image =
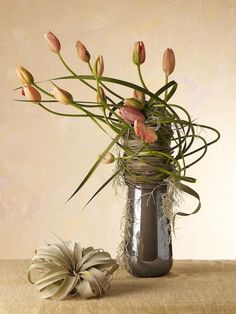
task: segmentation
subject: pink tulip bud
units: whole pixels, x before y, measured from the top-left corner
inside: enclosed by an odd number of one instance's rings
[[[167,48],[164,53],[163,58],[163,70],[166,74],[168,76],[174,71],[175,65],[175,57],[174,53],[172,49]]]
[[[158,139],[157,135],[154,129],[153,129],[149,127],[147,127],[146,130],[146,136],[144,140],[147,143],[151,143],[149,144],[155,143]]]
[[[135,120],[139,120],[144,121],[145,117],[144,116],[138,109],[131,107],[125,106],[119,109],[120,116],[125,120],[128,124],[133,124]]]
[[[146,127],[143,122],[139,120],[135,120],[134,123],[134,130],[136,135],[141,138],[147,143],[151,144],[156,142],[158,138],[155,131],[151,128],[150,127]]]
[[[44,36],[47,42],[48,42],[49,48],[50,48],[52,52],[57,53],[59,53],[61,48],[61,45],[59,39],[51,32],[47,32],[49,33],[45,33]]]
[[[139,120],[135,120],[134,123],[134,130],[136,135],[141,138],[145,138],[145,134],[146,128],[143,122]]]
[[[109,164],[114,162],[115,160],[115,158],[113,154],[109,152],[103,157],[104,158],[100,161],[104,164]],[[100,154],[99,157],[101,156]]]
[[[27,83],[23,85],[22,90],[22,95],[24,95],[27,99],[28,100],[35,102],[40,102],[41,100],[41,96],[37,89],[36,89],[28,83]]]
[[[90,55],[85,46],[79,41],[77,41],[76,44],[77,51],[79,58],[83,61],[87,63],[90,61]]]
[[[136,91],[135,89],[133,94],[135,99],[137,99],[142,102],[146,101],[145,100],[145,94],[144,93],[137,90]]]
[[[134,98],[128,98],[124,99],[124,106],[133,107],[139,110],[142,110],[144,108],[144,104],[138,100]]]
[[[103,104],[107,102],[105,93],[102,87],[99,87],[97,93],[97,103]]]
[[[138,65],[138,66],[144,63],[146,56],[144,43],[141,41],[139,41],[134,44],[133,53],[133,60],[134,64]]]
[[[16,73],[18,77],[22,83],[34,83],[34,79],[31,73],[28,71],[22,66],[17,66],[16,69]]]
[[[100,79],[103,74],[104,70],[104,63],[103,58],[101,55],[96,59],[93,70],[93,74],[95,78]]]
[[[73,102],[73,98],[71,94],[65,90],[60,88],[54,84],[53,83],[54,87],[51,91],[51,92],[54,96],[56,100],[57,100],[61,103],[66,104],[71,104]]]

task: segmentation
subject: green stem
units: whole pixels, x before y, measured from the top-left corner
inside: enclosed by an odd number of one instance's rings
[[[96,87],[95,89],[91,84],[88,83],[84,80],[79,78],[77,74],[70,68],[64,60],[60,53],[58,53],[58,55],[61,61],[66,68],[73,76],[77,78],[83,83],[92,89],[96,91]]]
[[[50,93],[49,93],[45,90],[43,89],[35,83],[30,84],[39,90],[46,95],[50,97],[55,99],[54,95]]]
[[[137,65],[138,72],[139,78],[143,87],[147,90],[148,90],[148,89],[144,81],[142,76],[141,69],[140,65]]]
[[[177,155],[175,158],[180,160],[197,152],[203,149],[206,150],[206,145],[208,146],[212,144],[218,140],[220,136],[219,132],[216,129],[206,126],[199,125],[192,122],[188,113],[183,107],[175,105],[168,105],[165,100],[163,100],[155,94],[154,94],[147,90],[135,84],[117,79],[112,78],[108,77],[103,77],[99,80],[106,82],[110,82],[116,84],[125,86],[129,88],[136,89],[145,93],[150,96],[154,100],[163,107],[171,118],[164,122],[175,125],[175,128],[178,135],[178,143],[177,145],[181,151]],[[205,127],[217,133],[217,138],[211,142],[207,143],[207,142],[201,147],[190,152],[189,151],[196,137],[194,127],[196,126]],[[94,80],[94,76],[84,75],[78,75],[80,76],[54,78],[55,80],[66,79],[73,79],[75,78],[85,80]],[[176,107],[185,113],[188,121],[181,119],[173,108]],[[167,83],[165,89],[160,89],[159,92],[166,91],[170,84],[175,91],[177,86],[174,81],[173,82]],[[113,109],[110,109],[110,114],[114,114],[114,106]],[[191,138],[190,143],[187,142],[187,138]],[[179,126],[181,133],[178,130]],[[188,165],[183,167],[190,167]],[[48,92],[47,95],[51,96]],[[168,97],[168,91],[167,93],[167,99]],[[181,136],[182,132],[183,136]],[[187,128],[187,130],[184,129]]]
[[[67,201],[67,202],[81,189],[91,176],[99,165],[104,157],[111,149],[119,140],[127,131],[127,130],[126,126],[111,142],[100,156],[92,167],[87,174],[76,190],[74,192],[69,198]]]
[[[110,113],[111,114],[110,119],[112,115],[112,114],[123,124],[121,125],[126,125],[126,127],[130,128],[129,124],[128,124],[124,121],[123,120],[119,115],[117,115],[115,111],[111,109],[107,106],[106,102],[103,102],[102,104],[104,108],[104,114],[105,120],[107,116],[106,115],[106,110],[105,112],[106,108]],[[100,80],[96,78],[97,84],[97,92],[99,88],[99,84],[101,84]],[[117,129],[114,125],[113,127],[109,122],[108,125],[113,129],[114,127],[117,131]],[[107,99],[109,99],[108,97]]]
[[[84,117],[88,118],[92,116],[95,118],[96,118],[105,123],[106,123],[103,118],[105,118],[101,115],[97,115],[93,114],[87,115],[89,114],[67,114],[54,111],[50,109],[45,106],[40,102],[39,104],[38,102],[38,105],[47,111],[51,113],[59,116],[72,117]],[[110,119],[109,117],[108,119]],[[113,118],[112,120],[114,120]]]
[[[106,90],[114,96],[122,100],[123,102],[124,98],[114,92],[103,83],[99,81],[101,86],[103,86],[105,90]],[[93,75],[93,70],[90,62],[88,62],[88,65],[91,72]],[[113,102],[114,104],[116,103],[114,102]]]
[[[90,84],[88,83],[74,72],[66,63],[62,57],[60,53],[58,55],[63,64],[74,77],[79,79],[82,82],[91,88],[95,91],[97,92],[97,89]],[[119,128],[118,130],[115,126],[112,126],[109,122],[108,124],[113,130],[114,131],[117,133],[119,132]],[[88,63],[89,67],[92,73],[92,68],[90,63]],[[106,98],[110,101],[115,104],[112,99],[108,98]],[[115,114],[116,117],[120,120],[121,120],[119,116]],[[97,120],[96,122],[92,117],[91,119],[97,124]],[[82,107],[79,108],[82,110]]]
[[[167,98],[168,90],[167,88],[165,91],[165,94],[164,98],[165,102],[167,102]],[[165,74],[165,85],[168,84],[168,76],[169,75]]]
[[[95,124],[103,131],[107,134],[106,130],[100,125],[96,119],[95,115],[94,117],[92,113],[82,107],[77,105],[76,103],[72,103],[71,105],[78,109],[79,109],[88,115]],[[119,134],[119,131],[116,131],[117,134]]]
[[[60,59],[63,64],[72,75],[76,76],[77,75],[66,63],[62,57],[60,53],[58,53],[58,55]]]
[[[106,114],[106,101],[102,101],[101,106],[102,104],[103,110],[103,114],[106,122],[109,127],[118,134],[119,134],[120,130],[118,129],[108,121],[108,118]],[[99,91],[99,81],[97,78],[97,91]]]

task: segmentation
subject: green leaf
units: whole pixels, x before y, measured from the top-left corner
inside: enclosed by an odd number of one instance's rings
[[[186,185],[182,184],[181,182],[177,182],[176,185],[176,186],[179,190],[184,192],[194,197],[198,200],[198,205],[194,211],[190,213],[181,212],[177,212],[176,215],[183,216],[188,216],[196,213],[200,210],[201,206],[200,197],[198,193],[194,190]]]
[[[105,184],[102,184],[102,185],[93,195],[85,205],[84,208],[91,202],[100,191],[116,177],[122,169],[123,168],[119,168],[113,175],[109,177],[110,178],[103,183]]]
[[[119,139],[124,135],[127,130],[127,128],[125,128],[121,133],[116,136],[104,151],[97,160],[90,170],[81,183],[71,196],[69,198],[67,201],[67,202],[74,197],[75,194],[79,192],[79,191],[89,179],[92,175],[101,162],[104,157],[110,150]]]
[[[155,94],[156,96],[160,96],[160,95],[171,87],[172,87],[170,92],[167,95],[169,95],[169,97],[167,96],[167,100],[169,100],[173,95],[177,89],[178,85],[175,81],[171,81],[169,82],[159,89]]]

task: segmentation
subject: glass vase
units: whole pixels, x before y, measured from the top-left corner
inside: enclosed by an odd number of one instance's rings
[[[169,272],[173,264],[171,236],[171,229],[169,221],[164,212],[162,204],[163,196],[167,188],[165,184],[153,188],[142,186],[128,186],[128,199],[125,225],[124,244],[124,253],[125,267],[132,275],[140,277],[152,277],[163,276]]]

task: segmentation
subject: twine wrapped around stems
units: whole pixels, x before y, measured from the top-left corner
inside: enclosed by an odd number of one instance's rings
[[[127,185],[140,186],[144,185],[147,188],[153,188],[158,185],[162,181],[169,176],[163,172],[159,172],[158,169],[163,169],[167,171],[174,171],[174,167],[173,162],[169,157],[171,153],[171,149],[170,144],[173,133],[170,126],[166,126],[164,129],[159,127],[158,130],[158,139],[155,143],[149,144],[145,144],[143,140],[131,132],[126,134],[123,138],[122,144],[128,149],[138,155],[131,159],[126,158],[126,153],[124,153],[123,158],[117,162],[123,167],[122,175],[124,176],[124,180]],[[150,127],[157,128],[157,119],[152,119],[146,124]]]

